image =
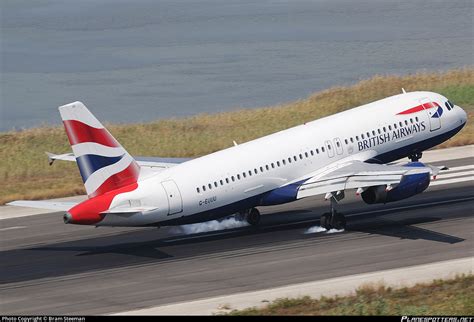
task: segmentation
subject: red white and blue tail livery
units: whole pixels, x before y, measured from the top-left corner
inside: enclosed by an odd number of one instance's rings
[[[306,197],[320,195],[331,201],[330,212],[321,216],[321,226],[328,228],[345,228],[345,217],[336,211],[336,204],[351,190],[369,204],[395,202],[423,192],[441,169],[419,162],[422,152],[449,139],[462,129],[468,119],[465,111],[440,94],[429,92],[406,92],[263,137],[194,159],[152,158],[133,158],[89,111],[82,103],[76,102],[62,106],[59,109],[73,152],[59,155],[48,154],[50,162],[61,160],[77,162],[89,199],[79,204],[43,201],[14,201],[12,205],[64,210],[64,223],[103,226],[158,226],[186,224],[216,219],[239,213],[252,225],[258,224],[260,217],[257,207],[287,203]],[[407,157],[412,161],[402,165],[387,165],[387,163]]]
[[[89,197],[94,197],[125,186],[136,184],[139,176],[140,167],[132,157],[115,139],[81,102],[75,102],[70,104],[62,106],[59,109],[68,138],[85,186],[86,191]]]

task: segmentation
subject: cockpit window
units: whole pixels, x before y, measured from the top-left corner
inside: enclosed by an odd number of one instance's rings
[[[454,108],[454,104],[448,100],[449,101],[445,102],[445,105],[448,110],[452,110],[450,109]]]

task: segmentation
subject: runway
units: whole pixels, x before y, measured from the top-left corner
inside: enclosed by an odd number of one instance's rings
[[[45,214],[0,220],[0,298],[2,314],[104,314],[235,293],[269,288],[354,274],[363,273],[472,256],[474,248],[474,222],[472,217],[474,206],[474,192],[472,179],[435,185],[420,195],[395,203],[368,206],[354,196],[347,196],[338,209],[347,215],[348,226],[346,231],[332,234],[325,232],[307,234],[308,229],[319,224],[319,217],[329,206],[321,197],[304,199],[294,203],[260,209],[263,215],[261,228],[245,227],[227,230],[189,235],[178,234],[175,228],[98,228],[64,225],[60,213]],[[473,164],[474,157],[434,162],[452,167],[467,167]],[[453,171],[444,181],[458,178]]]

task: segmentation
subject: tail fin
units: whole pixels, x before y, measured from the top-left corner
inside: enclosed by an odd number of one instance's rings
[[[59,107],[60,114],[83,180],[87,194],[91,198],[105,193],[137,182],[140,170],[140,167],[132,157],[115,139],[81,102],[74,102],[69,104]]]

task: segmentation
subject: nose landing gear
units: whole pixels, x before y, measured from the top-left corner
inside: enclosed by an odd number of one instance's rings
[[[420,161],[418,160],[422,158],[422,152],[415,152],[411,154],[407,157],[413,162],[415,162]]]

